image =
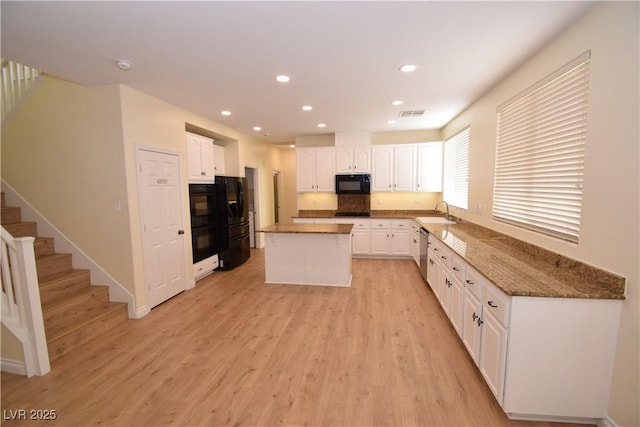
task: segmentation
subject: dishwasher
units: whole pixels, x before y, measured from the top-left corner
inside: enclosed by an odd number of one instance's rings
[[[423,228],[421,228],[420,233],[420,253],[419,262],[421,274],[424,280],[428,283],[427,272],[428,274],[428,241],[429,233]]]

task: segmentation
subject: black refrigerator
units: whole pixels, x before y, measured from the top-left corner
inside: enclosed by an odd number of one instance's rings
[[[246,178],[236,177],[216,176],[215,181],[217,229],[219,268],[223,270],[230,270],[244,263],[250,256],[249,218],[248,213],[248,205],[245,192],[246,186]]]

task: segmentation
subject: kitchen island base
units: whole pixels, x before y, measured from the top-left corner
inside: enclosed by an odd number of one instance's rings
[[[295,224],[291,231],[287,228],[268,228],[260,231],[266,232],[265,259],[265,282],[269,284],[289,284],[327,286],[349,287],[351,283],[351,241],[350,224],[347,232],[338,232],[346,227],[339,228],[333,223],[331,230],[315,231],[319,227],[299,227],[305,224]]]

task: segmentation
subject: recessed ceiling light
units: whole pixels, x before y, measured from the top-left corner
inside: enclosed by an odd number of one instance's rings
[[[396,122],[396,120],[388,120],[387,123],[390,124],[395,124]]]
[[[225,116],[230,116],[231,114],[231,112],[227,110],[223,110],[225,111],[221,111],[221,114]]]
[[[259,131],[263,129],[259,126],[254,126],[253,129],[255,131]]]
[[[120,70],[127,71],[129,71],[132,67],[133,65],[131,61],[123,59],[116,61],[116,64]]]
[[[416,70],[417,66],[412,64],[405,64],[407,65],[403,65],[398,69],[403,72],[412,72]]]
[[[290,143],[289,148],[295,148],[295,144],[291,144]]]
[[[313,107],[309,105],[306,105],[302,107],[302,110],[305,111],[310,111],[314,108]]]
[[[326,126],[326,124],[324,123],[319,123],[317,126],[320,128],[325,128]]]
[[[404,104],[402,100],[394,100],[393,102],[392,100],[392,105],[397,106]]]
[[[281,83],[286,83],[290,81],[290,77],[286,75],[278,75],[277,77],[276,75],[276,80]]]

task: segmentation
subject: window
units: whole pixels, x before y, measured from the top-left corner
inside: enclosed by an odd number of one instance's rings
[[[586,132],[590,56],[587,52],[497,109],[497,141],[494,192],[493,219],[577,243],[579,238],[584,158]]]
[[[469,164],[468,160],[470,132],[470,127],[467,127],[445,141],[444,156],[444,172],[443,199],[453,206],[463,209],[467,209],[468,203],[468,176]]]

